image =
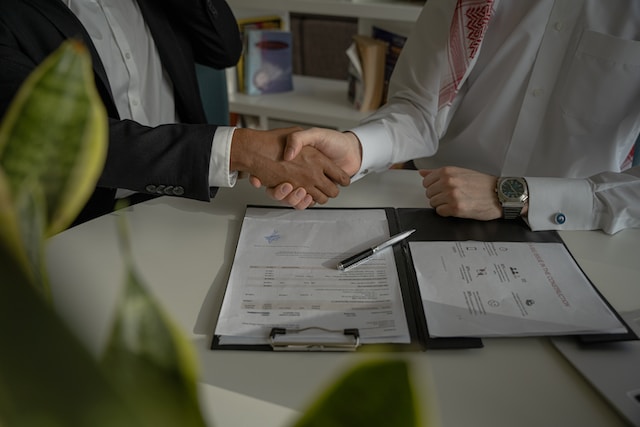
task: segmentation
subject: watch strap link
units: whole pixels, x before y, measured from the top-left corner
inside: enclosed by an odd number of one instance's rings
[[[507,206],[503,205],[503,218],[506,219],[515,219],[520,216],[521,212],[523,208],[522,206]]]

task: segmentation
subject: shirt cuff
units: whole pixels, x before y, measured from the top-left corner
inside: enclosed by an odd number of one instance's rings
[[[578,179],[550,178],[537,178],[525,177],[529,192],[529,201],[527,217],[527,222],[533,231],[548,230],[590,230],[598,228],[594,223],[593,204],[593,193],[588,180]]]
[[[351,130],[359,139],[362,149],[362,161],[360,169],[352,178],[352,182],[357,180],[365,176],[372,171],[379,171],[386,170],[391,166],[392,150],[392,144],[390,139],[384,126],[376,123],[369,123],[357,127]]]
[[[230,155],[232,139],[235,129],[234,127],[221,126],[217,127],[213,138],[212,145],[209,168],[209,176],[208,178],[210,187],[234,187],[238,175],[237,171],[230,171]]]

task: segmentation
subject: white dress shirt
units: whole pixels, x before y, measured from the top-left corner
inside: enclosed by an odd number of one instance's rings
[[[177,123],[179,119],[176,114],[172,83],[164,70],[154,41],[141,13],[137,2],[133,0],[65,0],[68,6],[81,22],[90,36],[105,68],[116,106],[121,119],[130,119],[146,126],[157,126],[162,124]],[[237,174],[229,172],[231,139],[234,127],[220,127],[216,130],[212,143],[209,176],[209,185],[213,187],[229,187],[234,186]],[[128,194],[122,191],[117,195],[121,197]]]
[[[538,0],[497,2],[476,62],[445,120],[437,120],[440,70],[447,62],[446,42],[455,0],[428,0],[397,64],[391,81],[389,102],[353,130],[363,145],[362,167],[355,179],[371,171],[386,169],[393,163],[414,158],[419,169],[451,165],[463,167],[498,176],[525,176],[530,192],[528,221],[532,229],[603,229],[610,234],[627,227],[640,227],[640,166],[619,172],[640,130],[640,2],[636,0]],[[566,216],[565,224],[555,223],[558,212]],[[441,122],[448,124],[443,130],[435,127]]]

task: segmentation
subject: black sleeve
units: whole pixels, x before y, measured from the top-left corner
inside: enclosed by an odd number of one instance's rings
[[[213,136],[217,127],[205,124],[172,124],[148,127],[133,121],[110,119],[109,128],[110,136],[106,163],[98,182],[98,186],[110,188],[122,188],[147,193],[154,193],[154,189],[170,187],[165,194],[201,200],[209,200],[212,194],[207,180]]]

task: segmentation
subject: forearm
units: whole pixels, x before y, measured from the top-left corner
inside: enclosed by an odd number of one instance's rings
[[[98,187],[121,188],[147,193],[171,187],[172,195],[202,200],[209,200],[211,194],[208,178],[212,142],[216,127],[209,125],[172,124],[155,127],[148,127],[129,120],[120,120],[110,119],[110,136],[106,163],[98,182]]]
[[[269,141],[265,141],[264,137],[260,131],[244,128],[240,128],[235,130],[232,140],[230,155],[230,169],[234,171],[245,172],[254,172],[261,168],[267,167],[266,162],[271,161],[276,162],[282,158],[281,153],[278,146]]]
[[[404,46],[393,73],[389,88],[389,98],[386,104],[366,119],[354,131],[360,139],[363,149],[362,170],[383,170],[392,164],[432,155],[437,151],[439,138],[437,126],[439,93],[442,77],[448,68],[447,46],[449,35],[449,26],[456,3],[446,0],[430,0],[425,6],[416,24],[415,31],[407,41]]]

